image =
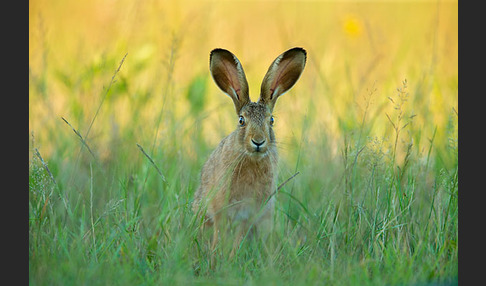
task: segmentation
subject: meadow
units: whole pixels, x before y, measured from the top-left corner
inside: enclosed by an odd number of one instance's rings
[[[29,285],[429,285],[456,285],[458,276],[458,1],[371,2],[305,1],[67,1],[41,0],[29,3]],[[305,71],[296,86],[278,100],[274,113],[280,161],[273,232],[266,241],[245,241],[233,259],[228,258],[231,236],[216,245],[217,267],[209,267],[211,234],[199,230],[201,223],[190,209],[202,166],[219,141],[238,125],[232,101],[215,86],[208,69],[210,50],[219,47],[232,51],[241,61],[250,85],[250,97],[256,101],[264,74],[275,56],[294,46],[306,48],[308,56]]]

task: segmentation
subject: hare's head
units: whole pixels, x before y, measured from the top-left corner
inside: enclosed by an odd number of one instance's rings
[[[250,101],[248,84],[246,78],[242,65],[235,55],[228,51],[223,49],[214,49],[210,55],[210,69],[212,76],[218,87],[230,97],[233,101],[238,118],[238,143],[247,153],[258,156],[267,154],[268,148],[274,148],[275,144],[275,136],[273,130],[274,119],[272,113],[277,99],[291,88],[299,78],[304,68],[306,61],[306,51],[301,48],[293,48],[283,53],[275,59],[269,68],[263,80],[261,87],[261,93],[257,102]]]

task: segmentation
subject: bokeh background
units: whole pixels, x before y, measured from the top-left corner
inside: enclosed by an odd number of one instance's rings
[[[407,108],[415,115],[414,123],[422,138],[431,138],[437,126],[437,138],[446,138],[445,128],[458,105],[458,42],[457,1],[376,2],[288,1],[38,1],[29,2],[29,130],[34,131],[48,158],[53,151],[57,137],[66,127],[60,115],[82,131],[87,128],[121,59],[127,56],[93,126],[92,136],[100,137],[100,149],[114,133],[132,129],[131,139],[141,142],[153,139],[160,111],[173,114],[180,124],[189,116],[197,118],[203,113],[204,138],[214,145],[234,127],[231,101],[222,94],[213,83],[208,72],[208,56],[211,49],[218,47],[229,49],[238,56],[244,67],[250,86],[250,95],[254,101],[258,98],[261,81],[271,61],[284,50],[296,46],[304,47],[308,52],[308,63],[298,86],[279,101],[275,110],[278,117],[277,134],[285,144],[291,135],[299,137],[303,118],[310,118],[308,140],[314,140],[319,132],[325,132],[337,148],[342,140],[343,133],[359,126],[370,92],[372,97],[368,110],[368,120],[374,120],[374,132],[380,136],[391,126],[386,118],[393,106],[388,100],[407,79],[410,96]],[[180,142],[183,146],[190,137]]]

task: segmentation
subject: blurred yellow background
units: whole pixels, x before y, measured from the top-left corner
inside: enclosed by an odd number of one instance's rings
[[[431,139],[437,126],[437,138],[447,138],[446,127],[458,106],[458,1],[370,2],[328,1],[93,1],[30,0],[29,5],[29,131],[34,131],[46,154],[51,154],[57,130],[70,130],[60,118],[64,117],[84,134],[100,103],[115,71],[124,55],[128,54],[94,124],[90,138],[111,139],[117,131],[134,124],[138,126],[132,135],[136,142],[153,140],[159,111],[171,113],[176,122],[184,121],[185,127],[195,123],[185,119],[196,110],[186,95],[189,87],[199,80],[208,84],[201,94],[204,113],[194,120],[202,120],[207,140],[214,145],[236,125],[231,100],[222,94],[212,82],[208,70],[209,52],[216,47],[229,49],[240,59],[247,75],[252,99],[257,100],[262,78],[273,59],[285,50],[295,46],[304,47],[308,53],[307,66],[300,80],[289,93],[280,98],[276,106],[277,137],[285,146],[293,137],[300,138],[305,117],[309,124],[306,136],[310,142],[321,139],[326,134],[339,145],[345,132],[359,128],[366,111],[366,122],[373,125],[373,133],[379,136],[390,132],[391,126],[385,114],[392,116],[394,109],[388,97],[394,97],[406,78],[409,97],[405,114],[414,115],[412,132],[421,132],[422,140]],[[165,130],[162,122],[159,132],[163,138]]]

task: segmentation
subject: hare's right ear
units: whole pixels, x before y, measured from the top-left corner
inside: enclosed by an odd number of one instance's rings
[[[269,106],[270,110],[273,110],[277,98],[289,90],[296,83],[303,71],[306,63],[307,54],[305,50],[297,47],[288,50],[277,57],[270,66],[263,80],[261,87],[261,93],[259,101]]]
[[[213,78],[216,83],[221,90],[231,97],[234,103],[237,114],[238,114],[243,106],[250,102],[248,84],[241,64],[235,55],[224,49],[213,49],[210,54],[210,71]]]

